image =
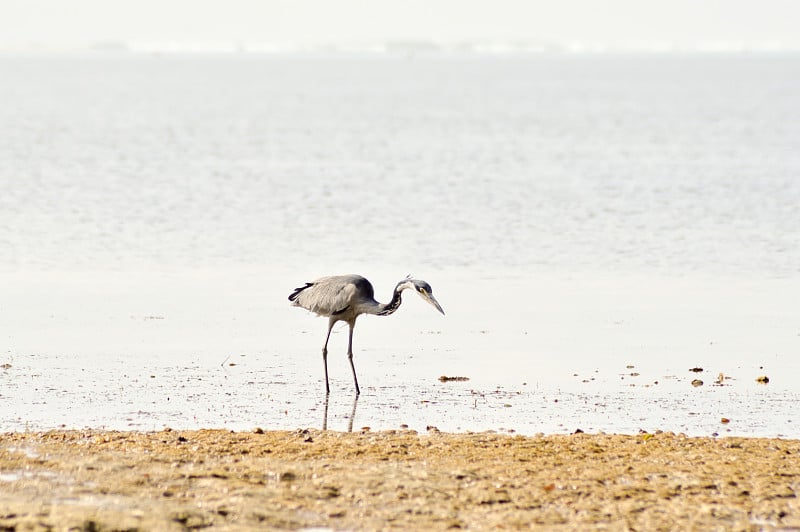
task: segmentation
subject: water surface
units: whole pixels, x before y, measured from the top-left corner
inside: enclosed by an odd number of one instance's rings
[[[799,436],[793,406],[799,398],[797,353],[800,349],[800,245],[800,150],[800,57],[792,55],[520,56],[498,57],[435,55],[413,59],[389,56],[165,56],[100,54],[79,56],[0,56],[0,416],[0,430],[93,427],[140,429],[215,427],[247,428],[352,427],[538,432],[672,430],[690,433]],[[389,299],[393,285],[409,272],[431,283],[448,316],[442,317],[411,294],[392,318],[361,317],[356,332],[356,363],[364,393],[355,404],[343,327],[334,331],[329,359],[333,389],[325,411],[320,352],[326,321],[288,307],[289,291],[321,275],[352,272],[369,276],[381,301]],[[441,375],[469,377],[467,382],[438,382]]]

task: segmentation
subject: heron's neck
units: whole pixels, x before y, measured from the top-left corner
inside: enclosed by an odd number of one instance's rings
[[[382,316],[387,316],[392,314],[398,309],[402,302],[401,292],[404,288],[400,282],[395,288],[391,300],[387,303],[379,305],[377,315]]]

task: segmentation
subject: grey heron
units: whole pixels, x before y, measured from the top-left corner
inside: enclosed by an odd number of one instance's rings
[[[433,295],[430,285],[426,282],[408,277],[397,283],[389,303],[380,303],[375,300],[373,286],[367,279],[359,275],[343,275],[323,277],[294,290],[288,298],[294,305],[329,318],[328,331],[322,352],[325,371],[326,394],[329,394],[329,387],[327,363],[327,347],[332,328],[337,321],[345,321],[349,326],[348,356],[356,388],[356,395],[361,395],[353,362],[352,341],[355,322],[359,315],[364,314],[387,316],[395,312],[402,303],[401,293],[407,289],[412,289],[444,315],[444,311]]]

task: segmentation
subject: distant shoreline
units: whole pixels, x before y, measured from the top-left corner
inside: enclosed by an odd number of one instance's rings
[[[690,47],[673,45],[646,47],[615,47],[591,44],[563,45],[537,44],[525,45],[498,43],[445,44],[422,42],[396,42],[354,45],[331,45],[327,44],[291,45],[280,43],[130,43],[113,41],[83,44],[46,45],[30,44],[0,45],[0,55],[58,55],[95,54],[101,56],[143,55],[196,56],[246,56],[250,57],[359,56],[411,58],[438,57],[514,57],[625,56],[629,55],[662,57],[683,56],[791,56],[800,54],[799,48],[775,46],[747,46],[728,44]]]

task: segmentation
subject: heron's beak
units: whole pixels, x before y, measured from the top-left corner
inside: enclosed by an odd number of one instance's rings
[[[433,306],[441,313],[445,316],[445,313],[442,308],[438,302],[431,294],[427,293],[424,295],[424,299]]]

